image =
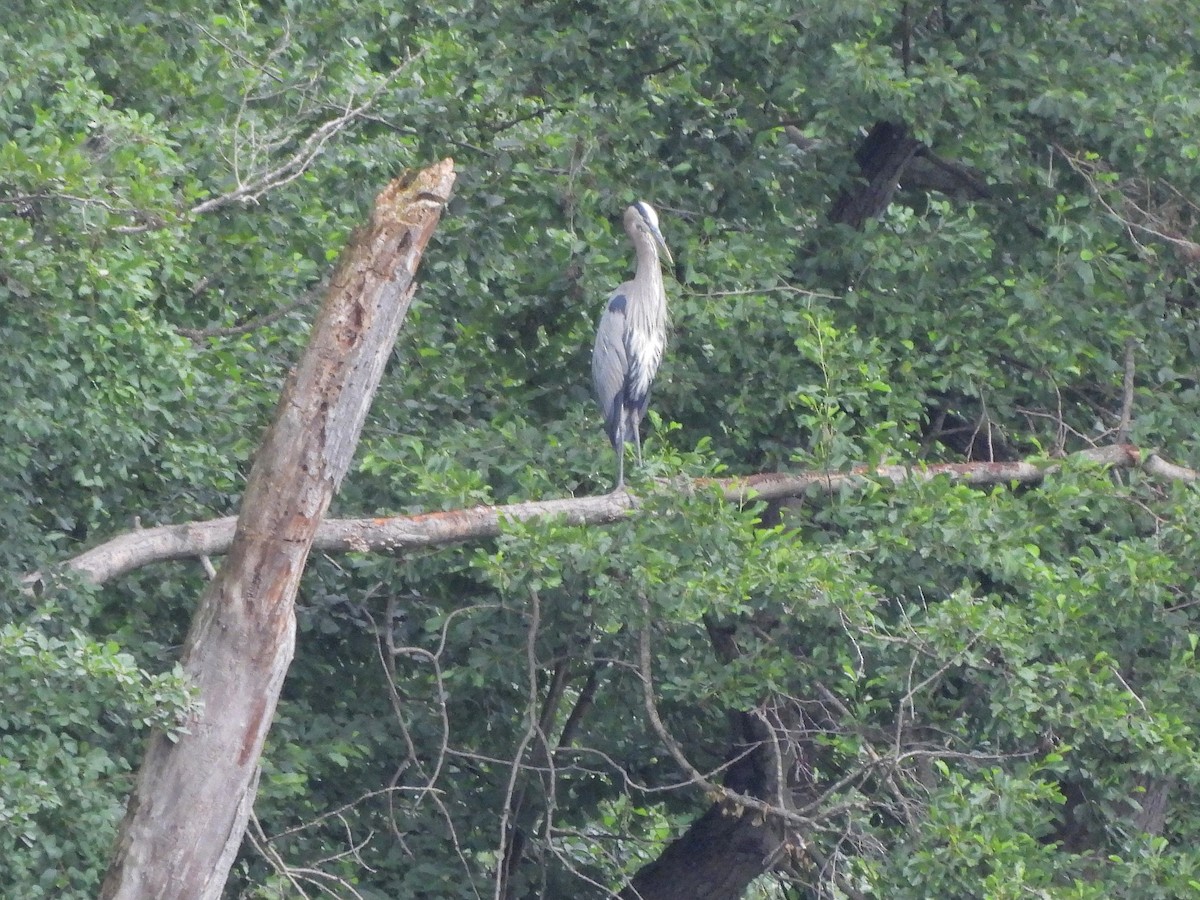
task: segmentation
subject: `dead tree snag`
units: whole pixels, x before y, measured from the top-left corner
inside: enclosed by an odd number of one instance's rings
[[[229,557],[199,602],[184,649],[183,664],[203,703],[188,732],[174,743],[161,733],[152,737],[102,891],[103,898],[219,898],[241,840],[255,794],[260,753],[295,646],[294,596],[317,529],[350,463],[368,409],[415,288],[414,273],[454,182],[453,162],[447,159],[421,172],[395,180],[378,196],[369,224],[355,234],[342,257],[312,331],[308,347],[285,384],[281,400],[251,470]]]

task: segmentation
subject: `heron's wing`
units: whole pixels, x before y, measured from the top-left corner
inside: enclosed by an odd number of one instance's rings
[[[610,298],[599,322],[592,360],[593,385],[596,397],[604,416],[606,429],[612,442],[616,445],[622,411],[622,403],[628,365],[625,338],[626,314],[626,298],[619,288]]]

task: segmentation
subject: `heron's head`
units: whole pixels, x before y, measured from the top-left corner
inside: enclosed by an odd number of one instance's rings
[[[651,205],[643,201],[638,201],[626,209],[624,217],[625,228],[630,237],[635,243],[639,241],[639,235],[649,235],[665,257],[669,264],[673,265],[673,259],[660,230],[657,213]]]

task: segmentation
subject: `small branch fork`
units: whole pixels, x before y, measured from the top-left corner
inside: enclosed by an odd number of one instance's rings
[[[1200,207],[1170,184],[1153,180],[1116,177],[1097,156],[1071,152],[1057,143],[1052,148],[1087,184],[1088,188],[1109,216],[1124,228],[1130,240],[1139,251],[1150,253],[1143,238],[1165,242],[1172,247],[1186,263],[1194,264],[1200,260],[1200,245],[1187,237],[1185,231],[1200,218]],[[1171,199],[1157,205],[1143,201],[1140,205],[1134,197],[1156,194],[1171,194]]]
[[[625,493],[518,503],[505,506],[485,506],[407,516],[322,520],[312,548],[326,552],[374,552],[393,553],[498,537],[506,520],[525,521],[554,517],[572,525],[608,525],[636,512],[637,497]],[[724,479],[701,479],[683,489],[719,487],[730,502],[742,503],[800,497],[814,489],[832,491],[851,486],[888,481],[897,485],[911,481],[929,481],[939,477],[975,487],[1038,483],[1060,471],[1061,463],[1035,462],[988,462],[859,467],[849,471],[793,474],[773,473]],[[235,517],[139,529],[122,534],[63,563],[62,568],[94,584],[102,584],[152,563],[226,554],[234,535]],[[1120,469],[1139,469],[1157,480],[1192,482],[1200,481],[1200,472],[1172,463],[1129,444],[1118,444],[1075,452],[1067,459]],[[49,576],[39,570],[22,579],[29,590],[36,590]]]
[[[359,121],[368,119],[379,98],[407,68],[413,57],[403,61],[360,98],[352,94],[336,105],[326,101],[304,103],[291,120],[269,135],[254,135],[244,140],[235,133],[230,165],[236,185],[233,189],[203,201],[184,211],[183,218],[194,218],[236,203],[255,204],[265,195],[302,177],[330,141]],[[41,201],[60,201],[84,209],[94,207],[130,219],[129,224],[115,225],[109,230],[118,234],[135,234],[167,228],[172,212],[158,212],[110,202],[102,197],[82,196],[65,191],[46,189],[26,194],[0,196],[0,205],[10,205],[20,209]],[[263,64],[243,58],[242,62],[258,71],[260,79],[282,84],[281,92],[289,88],[272,62],[283,50],[283,42]],[[235,118],[235,125],[242,124],[249,104],[277,101],[273,96],[252,96],[248,88]],[[314,127],[302,121],[312,114],[307,108],[315,105],[334,112]],[[219,44],[232,55],[242,55],[205,29],[201,29],[205,36]],[[254,160],[244,175],[241,159],[244,153]],[[280,159],[277,155],[281,149],[298,143],[295,149]],[[301,86],[300,92],[305,94],[313,85]]]
[[[820,868],[824,881],[836,882],[842,893],[854,897],[863,897],[838,871],[837,863],[812,838],[820,834],[840,834],[839,842],[862,840],[848,820],[851,814],[879,803],[865,799],[859,788],[868,781],[877,780],[891,797],[890,812],[904,820],[915,818],[920,801],[907,788],[918,782],[913,766],[940,759],[992,764],[1005,759],[1027,759],[1037,755],[1035,750],[992,753],[956,749],[946,744],[919,745],[907,733],[911,724],[903,709],[916,694],[930,691],[962,657],[958,653],[931,675],[914,684],[910,675],[908,690],[900,705],[892,736],[885,732],[872,736],[854,723],[854,714],[834,692],[820,682],[815,684],[820,712],[809,729],[788,709],[813,708],[814,703],[776,695],[746,714],[756,722],[755,739],[744,747],[744,755],[765,749],[765,765],[770,771],[764,796],[756,796],[714,780],[715,773],[703,773],[688,757],[682,745],[669,730],[659,710],[653,672],[653,616],[649,597],[640,593],[641,619],[636,650],[638,676],[641,681],[645,716],[651,731],[668,753],[688,785],[699,786],[724,814],[738,816],[750,813],[758,823],[777,823],[785,835],[764,867],[783,870],[789,866],[781,862],[786,854],[806,855]],[[817,783],[796,751],[814,735],[834,733],[857,737],[861,760],[832,781]],[[924,651],[912,639],[893,638],[913,646],[913,666]],[[797,778],[789,777],[798,764],[806,771]],[[622,898],[639,896],[628,890]]]
[[[285,185],[301,177],[330,140],[369,111],[381,93],[392,84],[404,69],[405,65],[401,65],[390,73],[360,102],[355,105],[353,97],[347,100],[339,114],[327,120],[311,132],[301,143],[296,151],[273,167],[260,171],[245,179],[239,178],[238,188],[193,206],[188,213],[193,216],[202,215],[234,203],[254,203],[271,190]]]

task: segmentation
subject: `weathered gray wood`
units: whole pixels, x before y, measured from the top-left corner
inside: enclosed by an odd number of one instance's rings
[[[392,182],[378,197],[369,224],[352,238],[335,273],[303,356],[287,380],[277,411],[251,470],[229,557],[200,601],[184,648],[183,664],[204,705],[177,743],[158,733],[152,739],[127,810],[101,897],[122,899],[219,898],[243,835],[255,792],[260,753],[295,646],[294,596],[318,526],[351,460],[367,411],[413,294],[415,270],[455,180],[452,160],[446,160],[424,171]]]
[[[500,533],[503,520],[528,521],[552,517],[573,525],[602,525],[614,522],[637,509],[637,497],[626,492],[596,496],[520,502],[504,506],[485,506],[401,516],[322,520],[312,546],[327,552],[399,552],[494,537]],[[835,491],[887,480],[895,484],[944,477],[956,483],[978,486],[1038,483],[1059,471],[1058,463],[1017,461],[1002,463],[973,462],[862,467],[840,472],[772,473],[680,483],[680,491],[717,483],[731,502],[768,501],[803,496],[813,490]],[[62,563],[62,568],[95,584],[103,584],[142,567],[159,562],[224,555],[231,549],[237,518],[226,518],[138,529],[117,536]],[[1078,451],[1065,459],[1126,469],[1137,468],[1156,480],[1196,482],[1200,474],[1125,443]],[[52,576],[37,571],[24,578],[27,589],[34,590]]]

